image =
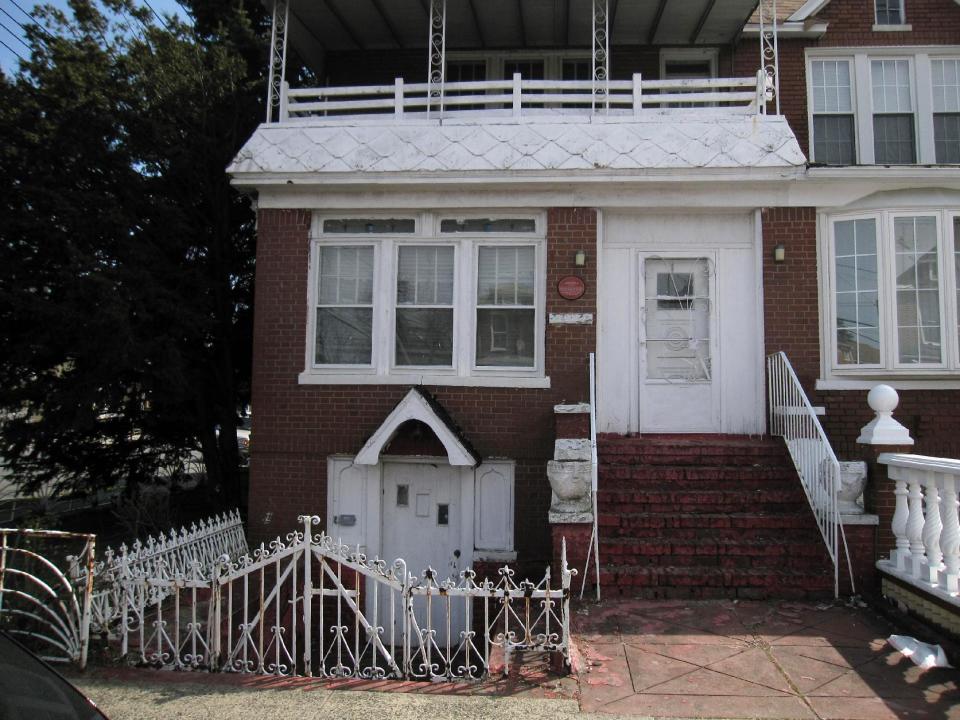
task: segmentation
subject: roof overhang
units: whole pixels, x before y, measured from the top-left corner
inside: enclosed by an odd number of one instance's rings
[[[467,49],[592,47],[592,0],[447,0],[446,50]],[[290,43],[309,61],[319,53],[379,49],[414,49],[427,47],[429,0],[290,0]],[[609,0],[610,45],[724,45],[735,41],[758,4],[757,0]],[[269,8],[272,0],[263,0]]]
[[[358,465],[375,465],[379,463],[381,454],[393,438],[401,425],[412,420],[420,421],[430,427],[445,449],[451,466],[475,466],[479,464],[480,458],[469,446],[443,408],[424,390],[414,386],[387,417],[381,425],[365,444],[355,458],[354,463]]]

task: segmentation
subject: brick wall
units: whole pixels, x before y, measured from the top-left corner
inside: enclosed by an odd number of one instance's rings
[[[293,529],[297,515],[308,512],[326,516],[326,458],[332,454],[356,452],[410,388],[403,385],[342,386],[299,385],[296,377],[303,369],[307,322],[308,236],[310,213],[305,211],[262,210],[259,215],[253,385],[254,408],[249,525],[251,539],[258,542]],[[587,354],[595,345],[594,325],[546,325],[546,372],[551,378],[551,389],[428,387],[483,457],[508,457],[516,460],[515,535],[520,564],[544,568],[551,558],[551,539],[545,515],[551,498],[545,468],[553,453],[554,404],[587,400]],[[547,313],[596,312],[596,212],[590,209],[554,208],[548,212],[547,247]],[[555,290],[559,278],[570,274],[583,276],[588,292],[578,301],[561,300]],[[584,250],[588,258],[585,268],[574,267],[575,251]]]

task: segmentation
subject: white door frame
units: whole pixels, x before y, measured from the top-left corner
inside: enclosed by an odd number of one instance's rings
[[[688,260],[707,259],[710,272],[709,293],[709,338],[711,365],[710,382],[712,401],[710,423],[716,433],[722,432],[721,385],[722,372],[718,342],[720,330],[718,254],[716,248],[697,248],[693,245],[677,246],[654,251],[641,247],[636,249],[635,267],[637,275],[635,300],[637,309],[637,389],[634,400],[637,408],[635,415],[640,432],[661,432],[656,429],[645,429],[642,402],[645,385],[669,385],[671,380],[647,380],[646,323],[645,261],[677,259]],[[675,430],[664,430],[663,432],[683,432]],[[703,432],[695,430],[690,432]]]

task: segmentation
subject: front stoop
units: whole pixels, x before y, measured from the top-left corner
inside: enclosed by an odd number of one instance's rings
[[[780,439],[727,435],[661,435],[631,436],[601,435],[599,439],[599,512],[601,584],[604,594],[652,598],[820,599],[833,596],[833,568],[786,447]]]

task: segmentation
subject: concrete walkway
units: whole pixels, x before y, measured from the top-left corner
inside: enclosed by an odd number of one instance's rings
[[[544,659],[532,658],[510,678],[493,677],[480,683],[428,683],[348,680],[332,682],[305,678],[282,679],[244,675],[157,671],[146,669],[98,669],[71,679],[114,720],[174,720],[311,718],[456,718],[540,719],[642,717],[795,720],[960,720],[960,674],[955,670],[920,670],[885,642],[894,629],[870,611],[826,604],[715,601],[707,602],[619,600],[579,609],[572,620],[577,674],[561,679],[549,673]]]
[[[885,642],[896,630],[870,611],[828,604],[733,601],[702,602],[622,600],[580,610],[572,624],[586,671],[581,674],[580,701],[583,711],[679,718],[691,717],[838,720],[960,719],[959,673],[951,669],[922,670]]]

